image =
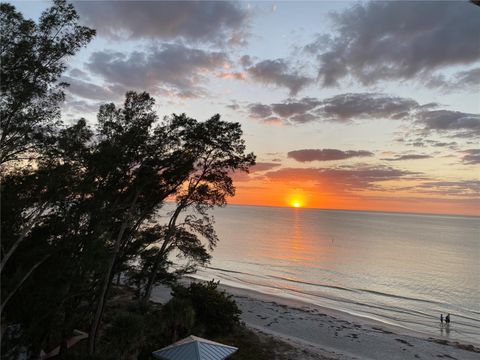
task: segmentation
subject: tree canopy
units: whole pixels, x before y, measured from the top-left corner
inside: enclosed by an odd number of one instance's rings
[[[27,20],[10,5],[1,4],[2,35],[1,56],[1,126],[0,155],[2,176],[1,193],[1,285],[2,347],[6,358],[14,358],[25,349],[31,358],[59,344],[61,357],[67,353],[67,340],[76,328],[89,331],[89,352],[93,354],[114,279],[122,274],[138,287],[137,297],[147,304],[152,286],[161,281],[173,281],[177,276],[194,271],[197,265],[207,263],[218,240],[209,210],[216,206],[224,206],[235,191],[231,176],[234,171],[246,171],[255,161],[255,156],[247,152],[240,124],[222,120],[218,114],[205,121],[199,121],[184,114],[176,114],[160,119],[154,109],[155,100],[145,92],[127,92],[123,104],[104,104],[99,108],[96,125],[92,126],[83,118],[72,124],[62,124],[60,110],[65,85],[57,82],[67,65],[66,59],[88,43],[94,35],[94,30],[78,25],[78,16],[73,6],[61,0],[56,0],[51,8],[46,10],[37,23]],[[159,222],[158,213],[164,209],[167,201],[171,201],[171,213],[168,223]],[[132,318],[124,317],[118,324],[133,322]],[[182,257],[188,262],[180,262],[174,255]]]
[[[0,3],[0,36],[1,40],[0,51],[0,74],[1,78],[0,87],[1,96],[0,109],[1,132],[0,137],[0,165],[5,163],[38,155],[38,152],[53,134],[60,121],[60,105],[64,98],[63,88],[68,84],[56,82],[66,68],[67,59],[89,43],[95,34],[95,30],[78,24],[78,16],[73,6],[64,0],[54,0],[53,6],[44,12],[37,23],[31,20],[26,20],[11,4]]]

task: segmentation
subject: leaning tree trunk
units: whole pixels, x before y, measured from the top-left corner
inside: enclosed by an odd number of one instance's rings
[[[88,350],[89,354],[94,354],[95,350],[95,345],[98,332],[104,309],[105,302],[109,288],[109,284],[112,278],[112,273],[121,247],[123,236],[127,227],[130,222],[131,213],[135,205],[139,195],[138,191],[135,195],[126,217],[122,223],[122,224],[114,244],[114,250],[109,262],[102,286],[94,319],[91,326],[89,336],[89,343]]]
[[[147,303],[150,298],[153,287],[154,284],[156,280],[156,276],[162,259],[164,254],[163,254],[167,245],[169,241],[169,237],[167,236],[162,245],[162,247],[156,255],[152,270],[148,279],[148,280],[142,300],[143,303]]]
[[[184,205],[179,205],[172,216],[169,222],[167,232],[163,243],[155,258],[154,264],[148,280],[142,300],[143,303],[147,303],[150,298],[153,287],[156,280],[158,270],[162,259],[164,255],[165,250],[171,241],[172,235],[175,229],[177,219],[179,215],[184,208]]]

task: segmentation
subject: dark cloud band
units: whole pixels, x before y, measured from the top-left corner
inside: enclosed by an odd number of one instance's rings
[[[303,162],[321,161],[342,160],[357,157],[369,157],[375,155],[371,152],[363,150],[356,151],[352,150],[344,151],[336,149],[302,149],[288,152],[287,156],[296,160],[296,161]]]
[[[229,1],[75,1],[75,6],[83,19],[97,30],[100,36],[123,39],[137,39],[146,38],[166,40],[174,40],[181,38],[190,42],[225,43],[241,43],[245,40],[245,36],[248,29],[249,17],[248,9],[239,2]]]

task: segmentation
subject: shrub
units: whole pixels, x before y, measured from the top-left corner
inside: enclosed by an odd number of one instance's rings
[[[161,314],[163,332],[170,341],[172,343],[184,337],[190,335],[195,325],[195,320],[196,318],[194,310],[189,299],[179,298],[173,297],[162,309]]]
[[[181,298],[189,300],[195,312],[197,329],[203,328],[206,336],[215,336],[231,330],[239,324],[241,312],[237,306],[231,295],[226,294],[225,291],[219,291],[218,286],[219,282],[211,281],[207,283],[191,283],[188,288],[181,286],[174,287],[173,294],[174,298]]]

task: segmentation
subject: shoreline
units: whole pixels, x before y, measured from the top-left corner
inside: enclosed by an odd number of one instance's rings
[[[268,291],[264,292],[260,289],[248,287],[225,278],[226,279],[219,278],[220,283],[220,287],[232,293],[237,293],[241,295],[247,294],[257,298],[268,299],[279,303],[296,306],[305,306],[315,308],[336,317],[356,322],[384,328],[387,330],[400,334],[424,338],[425,339],[434,338],[438,340],[445,341],[444,340],[469,344],[480,347],[480,335],[477,341],[471,337],[461,339],[458,335],[460,332],[456,329],[455,324],[449,327],[440,327],[439,318],[433,318],[432,331],[424,331],[412,328],[391,322],[381,316],[371,316],[341,308],[324,305],[313,302],[308,299],[303,299],[299,296],[288,292],[282,292],[282,288],[278,287],[272,287],[273,293]],[[187,277],[196,281],[208,281],[206,277],[195,275],[196,277],[191,276]]]
[[[418,332],[379,321],[316,305],[296,299],[290,299],[275,295],[265,294],[251,289],[247,289],[220,284],[219,289],[225,291],[232,296],[242,311],[241,320],[251,329],[257,332],[271,336],[295,346],[299,351],[324,357],[341,360],[358,359],[436,359],[440,358],[464,360],[477,359],[480,355],[480,347],[472,344],[463,343]],[[164,303],[171,297],[169,288],[164,286],[154,288],[151,301]],[[203,280],[191,278],[185,278],[185,282]]]
[[[328,315],[338,319],[373,326],[385,328],[384,330],[394,332],[398,334],[420,337],[427,339],[435,336],[424,333],[378,320],[371,318],[324,306],[314,304],[309,302],[294,298],[286,297],[270,294],[266,294],[256,290],[237,287],[220,283],[219,288],[236,297],[249,297],[268,302],[272,302],[279,306],[285,305],[292,308],[304,310],[309,309],[316,309],[326,315]],[[193,278],[195,280],[201,280]]]

